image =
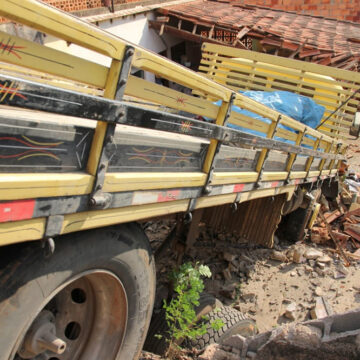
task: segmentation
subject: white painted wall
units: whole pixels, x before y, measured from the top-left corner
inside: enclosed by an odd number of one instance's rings
[[[150,29],[148,25],[148,19],[154,19],[155,16],[153,12],[149,12],[129,16],[125,18],[114,19],[113,21],[104,21],[99,23],[99,27],[134,44],[139,45],[154,52],[159,53],[166,50],[183,40],[164,34],[161,38],[159,35],[154,29]],[[49,36],[45,39],[46,45],[72,54],[106,66],[110,66],[110,59],[102,55],[73,44],[68,46],[65,41],[59,40],[53,37]]]

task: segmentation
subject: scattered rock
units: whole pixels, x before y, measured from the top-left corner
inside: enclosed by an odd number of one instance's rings
[[[300,268],[297,268],[296,270],[299,276],[303,276],[304,274],[304,270]]]
[[[294,321],[295,319],[296,304],[295,302],[291,302],[286,308],[284,314],[285,317],[289,319]]]
[[[323,255],[316,259],[317,263],[331,263],[332,259],[332,258],[327,255]]]
[[[310,248],[306,250],[304,254],[304,257],[309,260],[313,260],[318,258],[324,255],[323,254],[320,250]]]
[[[342,263],[338,263],[336,267],[338,271],[346,276],[346,274],[347,276],[349,272],[348,270]]]
[[[247,358],[251,359],[255,359],[257,355],[255,352],[249,351],[246,353]]]
[[[333,277],[335,278],[333,279],[339,279],[344,278],[347,276],[345,275],[344,274],[339,272],[335,272]]]
[[[203,354],[202,354],[197,358],[200,360],[237,360],[240,358],[236,355],[230,353],[222,349],[220,345],[216,344],[212,344],[208,346],[207,346]]]
[[[271,253],[270,258],[273,260],[284,262],[288,261],[288,259],[286,255],[278,251],[275,250]]]
[[[315,270],[315,271],[318,275],[323,277],[324,275],[325,277],[325,273],[324,270],[320,269],[322,268],[317,267]]]
[[[296,273],[297,272],[294,271],[290,272],[290,276],[293,277],[297,276],[296,275]]]
[[[295,263],[299,263],[297,264],[304,262],[305,258],[304,259],[305,248],[301,246],[295,248],[293,253],[292,260]]]
[[[228,346],[230,346],[239,350],[241,350],[243,347],[246,341],[246,338],[240,335],[233,335],[225,340],[222,344]]]
[[[223,286],[220,290],[219,293],[223,296],[229,299],[235,300],[236,296],[236,283],[234,283],[227,286]]]
[[[231,262],[232,262],[236,259],[236,255],[235,254],[227,253],[229,252],[224,252],[223,257],[226,261]]]
[[[223,275],[226,281],[227,280],[231,280],[232,278],[232,276],[230,270],[227,268],[223,270]]]
[[[323,289],[322,291],[321,286],[320,288],[319,286],[315,288],[315,294],[318,296],[323,296],[324,294]]]
[[[256,296],[256,294],[254,293],[244,293],[246,294],[242,294],[241,297],[245,302],[249,302],[251,303],[255,302]]]
[[[313,308],[310,312],[310,314],[312,319],[321,319],[326,317],[330,315],[332,315],[333,312],[330,306],[325,298],[321,296],[315,298],[315,305]]]

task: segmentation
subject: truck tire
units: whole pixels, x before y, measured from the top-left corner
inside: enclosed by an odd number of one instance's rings
[[[248,337],[256,334],[257,330],[255,322],[234,308],[227,306],[223,306],[210,312],[206,315],[207,319],[206,321],[209,325],[207,327],[207,331],[204,335],[200,336],[193,340],[191,340],[187,343],[187,347],[193,347],[197,349],[202,349],[208,345],[215,343],[222,344],[223,341],[234,335],[241,335],[245,337]],[[213,329],[210,325],[213,321],[219,319],[223,321],[224,325],[218,330]]]
[[[169,328],[166,321],[165,311],[162,307],[158,313],[154,312],[144,346],[144,350],[160,355],[164,355],[168,347],[169,333],[168,334]],[[204,292],[200,294],[199,302],[199,306],[196,307],[195,310],[197,318],[199,318],[206,315],[216,308],[224,306],[221,302],[212,295]],[[181,342],[177,344],[181,346]]]
[[[138,224],[134,223],[66,235],[56,239],[55,253],[46,259],[38,242],[3,248],[0,257],[0,360],[36,359],[47,360],[124,360],[137,359],[142,348],[150,321],[153,306],[155,290],[155,267],[148,240]]]

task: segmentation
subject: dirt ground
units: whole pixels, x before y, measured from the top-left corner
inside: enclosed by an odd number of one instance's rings
[[[233,243],[223,235],[208,233],[207,229],[203,229],[198,240],[190,254],[182,260],[197,261],[208,265],[212,271],[213,277],[205,281],[206,291],[221,300],[223,304],[232,306],[256,321],[259,332],[264,332],[275,328],[285,323],[295,322],[311,319],[311,313],[320,297],[325,301],[328,313],[340,313],[360,307],[360,261],[353,261],[349,267],[345,267],[343,261],[334,250],[335,247],[331,240],[322,246],[311,243],[309,240],[296,244],[290,239],[276,239],[274,249],[268,249],[252,247],[248,244],[237,244]],[[169,251],[166,262],[158,265],[160,300],[168,295],[166,288],[162,283],[167,270],[176,264],[176,260]],[[356,173],[360,171],[360,140],[350,142],[350,148],[347,154],[349,167]],[[160,230],[154,225],[150,225],[146,231],[155,242],[169,230],[172,224],[162,224]],[[160,358],[144,353],[143,359]],[[161,302],[155,305],[161,308]]]

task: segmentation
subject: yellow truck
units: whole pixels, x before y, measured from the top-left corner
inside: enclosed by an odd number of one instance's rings
[[[301,205],[304,193],[312,188],[327,188],[335,183],[339,165],[347,148],[343,139],[351,126],[357,130],[355,119],[358,104],[359,74],[346,71],[204,43],[201,74],[193,72],[160,56],[126,42],[81,20],[35,0],[0,0],[0,15],[23,26],[55,37],[66,44],[74,44],[107,57],[110,67],[1,31],[0,53],[0,359],[108,360],[137,358],[142,348],[151,317],[155,294],[155,266],[149,242],[139,222],[177,215],[193,221],[185,227],[185,252],[196,239],[199,221],[235,229],[245,239],[271,247],[274,233],[282,216]],[[316,130],[242,95],[238,89],[270,90],[279,88],[309,96],[326,107],[323,124]],[[192,90],[190,95],[130,74],[135,67]],[[265,122],[234,111],[233,105],[248,110],[269,120]],[[229,123],[260,132],[264,137],[230,128]]]

